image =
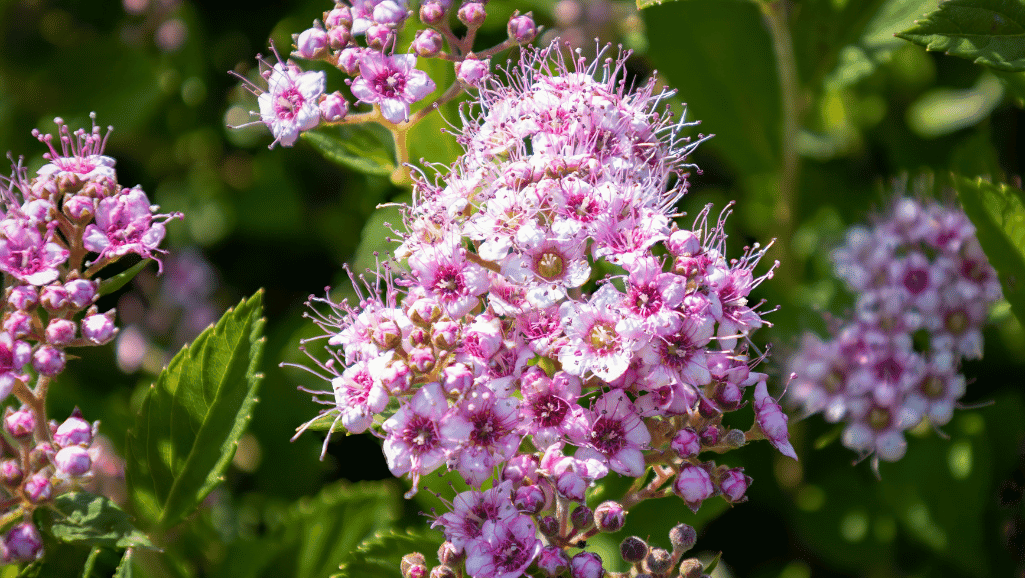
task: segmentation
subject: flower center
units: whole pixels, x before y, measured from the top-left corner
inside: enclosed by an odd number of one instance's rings
[[[534,403],[534,411],[542,427],[555,427],[562,423],[564,417],[568,410],[568,403],[557,396],[549,394],[550,395],[540,396]]]
[[[553,252],[544,252],[536,262],[538,274],[545,279],[551,281],[557,279],[562,276],[564,268],[564,260],[560,254]]]
[[[904,278],[904,284],[908,291],[913,294],[917,295],[924,291],[927,285],[928,277],[928,273],[923,270],[909,270]]]
[[[591,442],[594,447],[607,456],[612,456],[619,452],[627,443],[622,425],[619,421],[613,421],[603,416],[596,421],[591,432]]]
[[[942,380],[936,376],[929,376],[921,383],[921,392],[927,397],[933,399],[941,398],[944,394],[946,389]]]
[[[878,431],[886,429],[890,425],[891,419],[890,413],[887,409],[876,407],[871,410],[868,417],[869,424],[874,430]]]
[[[613,327],[608,322],[600,322],[593,325],[588,335],[590,344],[594,351],[605,353],[611,352],[616,344],[616,339],[617,335]]]
[[[945,327],[951,334],[960,335],[968,328],[968,317],[963,311],[955,311],[948,314],[945,321]]]
[[[275,102],[275,109],[277,116],[280,120],[290,121],[294,119],[305,100],[296,87],[292,86],[279,94]]]

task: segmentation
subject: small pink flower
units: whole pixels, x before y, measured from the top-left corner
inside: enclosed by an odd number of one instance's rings
[[[416,493],[420,476],[433,471],[444,462],[447,451],[454,447],[458,440],[468,438],[469,428],[447,428],[453,437],[445,437],[440,430],[449,408],[438,384],[432,383],[421,388],[406,405],[402,406],[393,416],[384,422],[382,428],[387,434],[383,447],[388,466],[393,475],[400,476],[409,472],[414,486],[407,495],[407,499]]]
[[[86,227],[83,243],[86,249],[100,254],[99,259],[116,259],[130,253],[134,253],[144,258],[153,258],[160,262],[153,254],[165,252],[158,248],[165,235],[165,223],[170,219],[183,217],[180,213],[153,215],[156,205],[151,205],[147,196],[140,188],[136,187],[122,192],[118,196],[102,199],[98,205],[95,224],[91,224]]]
[[[605,461],[610,469],[624,475],[641,478],[646,468],[642,451],[651,441],[650,433],[638,415],[635,407],[621,389],[613,389],[603,396],[590,408],[594,417],[588,439],[589,446],[580,449],[575,455],[581,459],[593,457]]]
[[[754,404],[756,415],[756,421],[772,445],[784,455],[797,461],[797,456],[789,440],[789,434],[787,428],[788,417],[783,412],[777,401],[768,394],[766,380],[761,378],[755,387]]]
[[[472,542],[467,549],[466,571],[475,578],[519,578],[541,552],[542,544],[536,537],[536,529],[533,519],[526,515],[519,515],[509,520],[503,521],[486,521],[483,527],[481,538]]]
[[[399,54],[388,56],[373,50],[366,50],[360,57],[360,77],[354,80],[351,85],[352,94],[362,102],[379,105],[383,116],[389,121],[396,124],[408,120],[410,112],[410,104],[421,100],[435,90],[435,84],[425,72],[416,69],[416,56],[412,54]]]
[[[314,71],[304,72],[291,62],[285,64],[278,62],[267,74],[268,90],[258,95],[261,120],[271,131],[275,138],[270,147],[279,142],[284,146],[293,146],[300,132],[314,128],[320,123],[321,115],[317,99],[324,93],[326,85],[326,74],[322,71]]]
[[[53,241],[53,229],[47,229],[46,235],[41,235],[37,227],[18,218],[9,218],[0,223],[0,270],[26,283],[38,286],[47,284],[57,279],[60,273],[58,267],[66,261],[70,253],[68,249]]]

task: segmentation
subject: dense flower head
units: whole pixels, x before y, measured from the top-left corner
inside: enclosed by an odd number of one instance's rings
[[[328,362],[307,351],[315,366],[308,369],[333,387],[313,392],[326,409],[303,428],[318,422],[378,435],[392,474],[411,477],[414,494],[421,478],[446,464],[470,485],[435,522],[454,546],[466,552],[466,571],[476,578],[521,576],[543,551],[538,532],[551,544],[570,545],[593,530],[593,514],[577,525],[554,518],[585,507],[590,487],[611,472],[642,479],[654,463],[661,495],[670,495],[677,477],[686,502],[694,509],[717,492],[714,464],[701,459],[703,450],[725,451],[753,439],[766,439],[789,456],[785,418],[772,414],[756,390],[757,424],[728,445],[721,415],[744,407],[762,374],[751,371],[763,358],[748,355],[749,335],[767,322],[748,296],[775,269],[754,273],[767,247],[752,246],[738,259],[725,258],[727,208],[715,219],[709,206],[698,213],[692,229],[679,229],[675,205],[687,189],[687,156],[697,144],[681,134],[691,124],[674,120],[661,106],[669,93],[656,93],[654,80],[631,88],[625,79],[624,54],[589,64],[556,46],[524,52],[518,64],[480,79],[480,98],[463,112],[462,157],[433,181],[421,174],[414,184],[413,203],[405,208],[393,259],[380,264],[373,282],[354,280],[359,303],[313,297],[311,315],[322,329]],[[730,474],[726,499],[741,502],[748,479]],[[574,572],[595,573],[602,563],[590,557],[574,562]],[[566,558],[547,551],[539,565],[556,568]],[[695,434],[674,442],[677,429]],[[687,480],[704,475],[701,488]]]
[[[789,363],[797,375],[789,389],[787,401],[807,414],[822,412],[828,422],[846,422],[841,440],[849,448],[876,460],[895,461],[903,457],[908,446],[903,433],[925,421],[936,428],[949,422],[958,399],[965,393],[965,378],[960,373],[960,360],[982,357],[982,328],[990,305],[1000,298],[1001,290],[996,274],[982,252],[971,223],[961,210],[913,196],[897,196],[886,214],[876,218],[873,226],[855,226],[848,230],[845,243],[832,254],[836,273],[856,295],[853,319],[838,328],[829,340],[806,334],[801,348]],[[923,333],[928,339],[915,338]]]

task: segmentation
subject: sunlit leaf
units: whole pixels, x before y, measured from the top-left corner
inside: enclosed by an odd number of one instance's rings
[[[133,526],[130,516],[108,498],[83,492],[76,492],[59,496],[53,500],[53,508],[44,510],[42,514],[44,521],[49,524],[49,530],[52,535],[63,542],[78,543],[116,548],[139,547],[154,547],[148,537]]]
[[[948,0],[940,5],[938,9],[905,31],[898,33],[899,37],[923,46],[932,51],[942,51],[1000,70],[1012,72],[1025,70],[1025,4],[1017,0]]]
[[[360,544],[358,548],[341,566],[340,571],[331,578],[394,578],[401,575],[400,564],[402,556],[409,553],[419,552],[428,557],[441,545],[442,537],[439,531],[400,531],[391,530],[384,532],[380,532]]]
[[[387,129],[377,124],[368,123],[364,125],[346,125],[336,128],[328,127],[301,133],[302,137],[319,151],[327,159],[362,173],[381,176],[389,176],[395,170],[395,155],[391,137]]]
[[[140,271],[153,261],[152,259],[145,259],[134,265],[128,269],[114,276],[100,282],[97,292],[99,296],[107,295],[116,291],[132,280]]]

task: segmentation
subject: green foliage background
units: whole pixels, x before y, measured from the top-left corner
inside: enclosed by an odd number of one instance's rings
[[[376,440],[366,436],[338,437],[320,462],[320,433],[287,441],[319,408],[295,387],[322,388],[316,377],[278,362],[302,363],[297,341],[316,332],[302,316],[304,299],[330,285],[343,295],[349,284],[340,265],[373,266],[375,250],[387,250],[385,222],[397,222],[397,211],[376,206],[408,197],[387,179],[388,150],[364,133],[337,163],[320,156],[316,135],[289,149],[267,150],[271,138],[262,127],[234,129],[257,104],[226,71],[253,77],[256,52],[265,53],[268,36],[282,49],[331,3],[307,0],[286,6],[273,2],[154,0],[143,15],[108,0],[9,0],[0,4],[0,149],[26,156],[30,168],[41,166],[43,149],[29,134],[34,127],[49,131],[54,115],[83,127],[94,110],[101,125],[115,125],[106,154],[116,157],[122,185],[140,184],[163,209],[184,211],[186,220],[169,226],[171,250],[197,245],[219,270],[223,308],[262,288],[266,339],[258,372],[265,374],[247,429],[229,428],[238,448],[221,484],[207,479],[195,495],[179,496],[167,487],[133,499],[129,513],[163,551],[120,543],[47,543],[53,563],[25,569],[33,575],[118,576],[397,576],[398,556],[415,548],[430,553],[442,539],[419,513],[437,505],[429,491],[403,501],[404,483],[390,478]],[[758,297],[781,306],[757,340],[773,343],[774,359],[785,360],[805,330],[824,331],[827,316],[848,312],[852,299],[832,276],[829,255],[847,228],[888,205],[895,185],[925,173],[935,175],[937,197],[955,204],[954,183],[974,220],[989,219],[986,232],[1013,269],[1022,262],[1022,230],[1001,221],[993,203],[1020,200],[1022,97],[1025,87],[1014,40],[1025,28],[1020,2],[952,0],[939,9],[936,0],[809,0],[765,4],[751,0],[680,0],[632,12],[632,4],[584,2],[586,16],[571,33],[626,43],[631,74],[641,79],[657,68],[666,84],[679,90],[672,105],[715,135],[691,157],[700,167],[680,208],[692,213],[705,204],[738,201],[730,232],[734,250],[756,240],[778,239],[769,257],[782,261],[775,279],[760,286]],[[836,434],[817,417],[790,423],[799,463],[773,455],[765,445],[743,448],[724,457],[754,477],[749,503],[733,508],[713,499],[695,515],[673,498],[635,508],[622,534],[590,544],[608,560],[622,535],[637,534],[667,547],[666,530],[680,520],[699,527],[701,552],[724,551],[721,571],[744,577],[911,576],[1022,576],[1025,559],[1025,395],[1025,335],[1011,311],[1023,303],[1011,294],[993,313],[982,362],[966,363],[969,391],[943,439],[933,431],[915,431],[903,461],[882,465],[880,481],[835,440]],[[138,456],[128,437],[156,375],[117,372],[109,347],[87,352],[53,388],[51,415],[67,415],[76,404],[110,436],[121,455]],[[566,23],[566,3],[491,1],[482,47],[504,39],[504,21],[514,8],[531,11],[549,29]],[[980,46],[943,28],[943,9],[1004,9],[1004,28],[982,19],[977,24],[1011,45]],[[411,158],[449,163],[459,151],[439,129],[459,119],[452,107],[414,132]],[[186,31],[180,47],[165,51],[157,41],[173,19]],[[145,476],[151,465],[133,459],[129,475]],[[450,480],[431,477],[430,484],[446,495]],[[617,482],[609,481],[598,500],[616,496]],[[601,9],[616,16],[597,27]],[[329,76],[329,89],[341,88],[339,76]]]

